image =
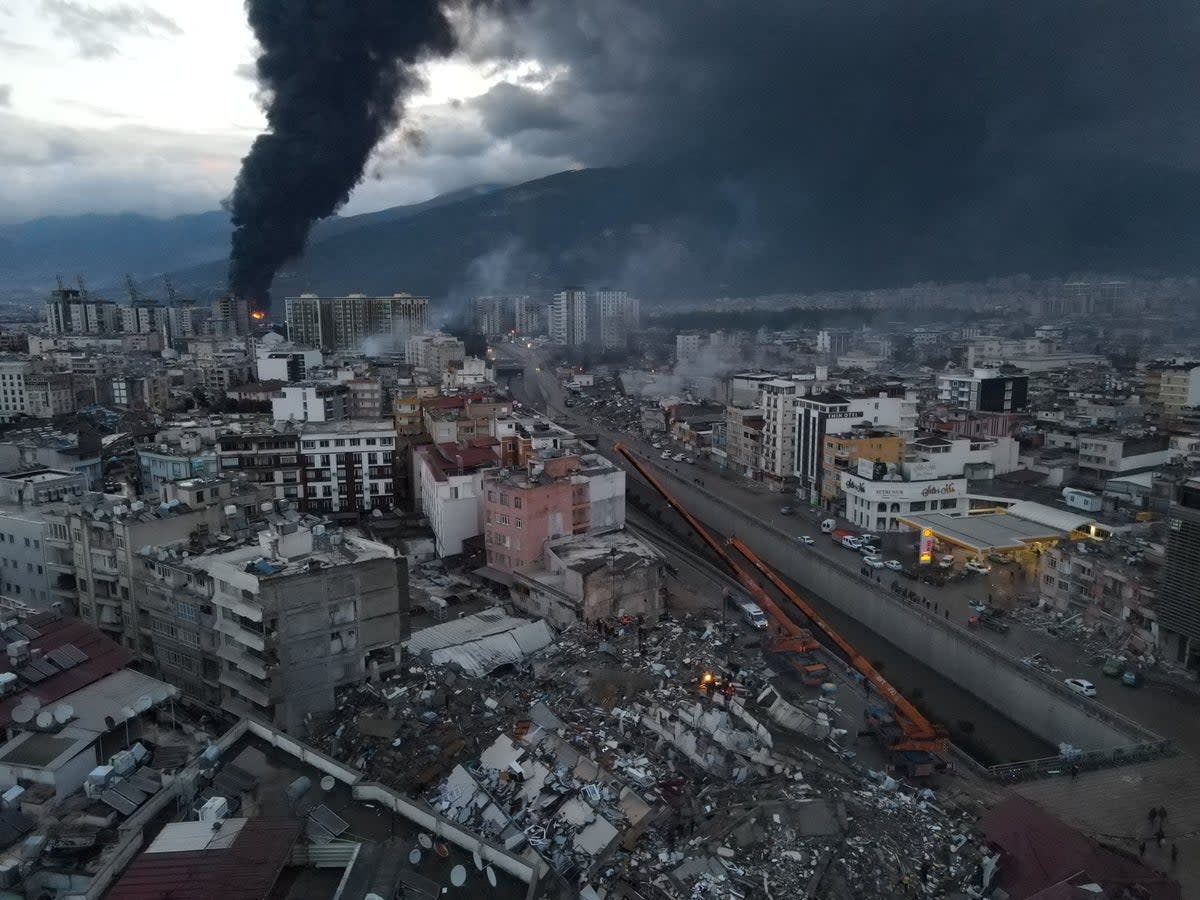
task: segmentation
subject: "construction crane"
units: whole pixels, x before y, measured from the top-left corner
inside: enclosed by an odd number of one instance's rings
[[[164,276],[164,283],[169,306],[177,306],[177,293],[173,284],[169,276]]]
[[[131,303],[137,303],[140,299],[140,295],[134,278],[131,273],[125,273],[125,282]]]
[[[933,724],[909,701],[886,680],[865,658],[749,548],[739,539],[731,538],[729,543],[741,554],[812,623],[813,627],[839,649],[849,663],[894,710],[894,718],[877,707],[868,711],[868,717],[879,735],[887,737],[887,749],[896,752],[909,752],[941,755],[946,751],[947,737],[945,730]]]
[[[930,774],[943,765],[940,758],[946,749],[947,740],[945,731],[932,723],[891,685],[866,659],[768,566],[741,541],[733,537],[729,542],[841,652],[849,663],[893,710],[894,714],[878,706],[868,708],[868,722],[898,766],[915,775]],[[802,656],[817,648],[811,633],[792,622],[769,597],[758,582],[738,564],[722,545],[711,536],[701,523],[684,508],[641,460],[622,444],[618,443],[613,446],[687,523],[692,529],[730,570],[741,584],[787,636],[774,642],[774,647],[785,654],[800,655],[792,664],[798,670],[807,663]]]
[[[720,543],[710,535],[703,525],[681,506],[641,461],[624,444],[618,443],[613,446],[664,499],[668,505],[679,513],[697,535],[730,571],[738,582],[773,621],[778,629],[789,638],[803,640],[812,638],[811,632],[797,625],[788,618],[763,589],[757,580],[738,564]]]

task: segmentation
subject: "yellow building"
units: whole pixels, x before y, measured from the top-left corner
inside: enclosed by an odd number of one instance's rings
[[[823,505],[829,506],[840,500],[843,496],[840,485],[840,474],[848,470],[853,471],[859,459],[863,458],[885,463],[898,463],[903,459],[905,443],[902,437],[889,432],[856,428],[845,434],[829,434],[825,436],[822,455],[822,473],[820,493]]]

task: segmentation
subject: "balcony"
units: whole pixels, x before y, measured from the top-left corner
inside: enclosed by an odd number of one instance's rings
[[[216,621],[216,630],[221,634],[230,638],[246,647],[262,652],[266,651],[266,642],[263,634],[254,632],[241,625],[235,620],[221,618]]]
[[[221,659],[233,664],[249,677],[262,681],[267,680],[267,670],[264,660],[227,643],[222,642],[217,645],[216,653]]]
[[[268,709],[271,705],[271,699],[264,687],[256,684],[252,681],[229,671],[221,671],[218,681],[221,685],[230,688],[260,707]],[[256,714],[262,714],[260,709]]]

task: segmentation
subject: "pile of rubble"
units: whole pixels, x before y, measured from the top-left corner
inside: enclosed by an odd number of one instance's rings
[[[514,852],[535,853],[564,896],[777,897],[949,896],[974,878],[981,854],[967,836],[974,814],[941,805],[936,797],[860,767],[839,743],[837,702],[825,692],[788,700],[771,687],[775,677],[756,644],[737,628],[697,617],[649,626],[610,624],[601,629],[573,628],[525,662],[477,679],[444,668],[412,663],[380,685],[364,685],[341,696],[337,712],[313,726],[313,740],[327,752],[356,766],[368,776],[425,800],[440,813]]]

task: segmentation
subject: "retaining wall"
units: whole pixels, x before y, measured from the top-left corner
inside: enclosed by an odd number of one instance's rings
[[[1054,745],[1064,741],[1087,750],[1111,750],[1162,738],[1099,704],[1073,693],[1061,682],[1028,667],[961,626],[907,603],[851,568],[806,549],[771,524],[734,507],[700,487],[660,469],[655,474],[702,522],[713,523],[724,535],[742,537],[769,566],[864,625],[906,653],[952,681],[1027,730]],[[661,506],[661,498],[635,476],[630,478],[630,488],[651,499],[653,509]],[[847,551],[848,562],[859,565],[861,560]]]

